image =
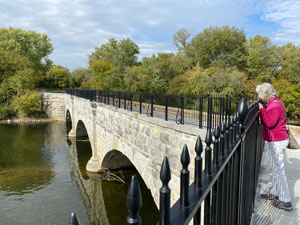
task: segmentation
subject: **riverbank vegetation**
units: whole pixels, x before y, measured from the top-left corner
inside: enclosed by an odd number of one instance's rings
[[[87,68],[79,68],[71,72],[66,68],[52,63],[48,56],[53,51],[53,47],[47,35],[35,32],[11,28],[0,30],[0,119],[12,116],[29,116],[39,112],[39,104],[34,104],[36,100],[40,99],[35,91],[38,87],[51,88],[64,88],[69,87],[87,89],[101,89],[140,92],[148,92],[174,94],[182,93],[188,95],[223,94],[227,93],[234,97],[254,95],[256,85],[266,81],[272,83],[287,106],[288,118],[300,119],[300,47],[291,43],[281,46],[273,44],[268,37],[258,35],[247,39],[243,30],[227,26],[221,27],[212,27],[205,29],[194,37],[185,29],[178,30],[173,36],[173,41],[177,51],[172,53],[158,53],[150,57],[145,57],[139,60],[140,49],[138,45],[128,38],[120,40],[112,38],[106,43],[98,47],[88,56],[89,63]]]
[[[22,118],[27,117],[37,117],[41,116],[41,100],[42,94],[37,91],[39,87],[64,88],[68,86],[69,76],[69,71],[65,68],[54,65],[48,56],[53,50],[53,47],[48,36],[45,34],[41,34],[34,31],[26,31],[15,28],[1,28],[0,31],[0,120],[3,119],[18,117]]]

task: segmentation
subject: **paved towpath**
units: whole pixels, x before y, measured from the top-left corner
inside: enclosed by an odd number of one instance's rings
[[[300,225],[300,150],[293,150],[287,149],[285,153],[285,170],[293,205],[294,210],[290,212],[278,209],[272,206],[272,202],[264,200],[260,198],[260,193],[262,193],[270,187],[271,183],[271,178],[272,170],[269,164],[269,157],[267,153],[264,153],[262,163],[258,180],[258,184],[256,197],[255,202],[255,207],[251,225]],[[295,132],[297,141],[300,143],[300,132]]]

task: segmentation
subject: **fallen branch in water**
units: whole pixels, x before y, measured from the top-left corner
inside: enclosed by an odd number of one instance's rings
[[[106,168],[102,168],[100,172],[101,176],[101,177],[103,180],[114,181],[118,181],[124,183],[125,183],[124,178],[124,176],[121,170],[119,170],[119,174],[120,174],[119,176],[116,174],[112,172],[108,169]]]

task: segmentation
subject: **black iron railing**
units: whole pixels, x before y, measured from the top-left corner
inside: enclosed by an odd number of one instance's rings
[[[203,160],[201,156],[203,150],[201,138],[198,136],[195,148],[196,156],[195,161],[195,179],[190,186],[188,165],[190,164],[189,152],[186,144],[183,148],[181,159],[182,168],[180,176],[180,197],[176,203],[170,208],[170,197],[171,191],[168,185],[171,175],[168,158],[165,158],[162,164],[160,176],[162,184],[160,191],[160,220],[158,224],[163,225],[188,224],[192,219],[195,225],[201,224],[201,207],[204,207],[203,224],[208,225],[222,224],[229,225],[245,225],[250,224],[254,203],[254,199],[258,174],[258,170],[261,160],[263,146],[263,142],[261,136],[261,125],[259,124],[257,103],[250,104],[249,109],[244,98],[240,104],[237,113],[227,119],[226,124],[222,123],[221,125],[217,126],[212,136],[211,129],[207,129],[207,134],[205,140],[206,145],[205,152],[205,169],[202,171],[202,164]],[[127,225],[141,224],[141,219],[139,216],[138,211],[141,206],[141,201],[140,192],[137,179],[133,176],[128,193],[127,206],[129,213],[127,220]]]
[[[176,225],[189,224],[192,220],[195,225],[205,224],[206,225],[246,225],[250,224],[254,204],[254,200],[257,183],[258,171],[261,161],[263,145],[261,124],[259,122],[259,117],[258,102],[254,102],[248,107],[245,98],[240,101],[235,115],[218,114],[215,119],[213,113],[208,113],[208,117],[207,121],[208,127],[205,141],[206,145],[205,150],[205,159],[202,158],[203,146],[199,135],[195,145],[196,156],[194,160],[194,174],[195,180],[190,183],[188,167],[190,163],[189,151],[186,145],[183,148],[181,159],[182,169],[180,173],[180,197],[171,208],[171,190],[168,185],[171,178],[171,173],[169,165],[168,158],[164,159],[161,167],[160,178],[162,185],[160,192],[160,201],[159,205],[160,215],[159,225]],[[129,215],[127,218],[127,225],[136,225],[141,224],[141,219],[139,215],[139,210],[142,204],[141,194],[137,178],[133,175],[128,193],[126,205],[129,211]],[[209,112],[213,112],[213,96],[207,98],[208,104],[207,108]],[[76,216],[72,213],[69,224],[78,224]],[[151,111],[154,112],[154,97],[150,96]],[[124,109],[126,105],[125,101],[133,101],[131,97],[123,97]],[[223,109],[224,102],[227,97],[220,100],[219,107]],[[218,121],[212,133],[212,125],[214,120]],[[119,93],[118,102],[120,108],[121,96]],[[202,212],[201,207],[204,207],[203,211],[204,215],[201,216]],[[166,104],[167,111],[170,104]],[[203,169],[203,160],[205,161],[204,170]],[[226,122],[222,122],[224,118],[225,116]],[[201,224],[201,218],[205,219]],[[105,101],[108,102],[109,98]]]
[[[179,95],[163,95],[147,93],[137,93],[121,92],[101,90],[66,89],[66,93],[68,94],[113,106],[127,110],[137,112],[141,114],[145,114],[150,117],[156,117],[171,121],[174,121],[179,124],[186,124],[198,126],[199,128],[210,127],[214,130],[221,122],[225,122],[230,115],[236,110],[238,103],[236,99],[232,98],[227,95],[223,96],[219,95],[209,95],[197,97],[195,96]],[[252,102],[255,100],[249,98],[248,102]]]

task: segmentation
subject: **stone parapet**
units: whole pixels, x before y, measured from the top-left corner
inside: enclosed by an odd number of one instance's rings
[[[64,93],[43,93],[43,109],[51,120],[52,119],[59,121],[65,121],[65,100],[66,94]]]

